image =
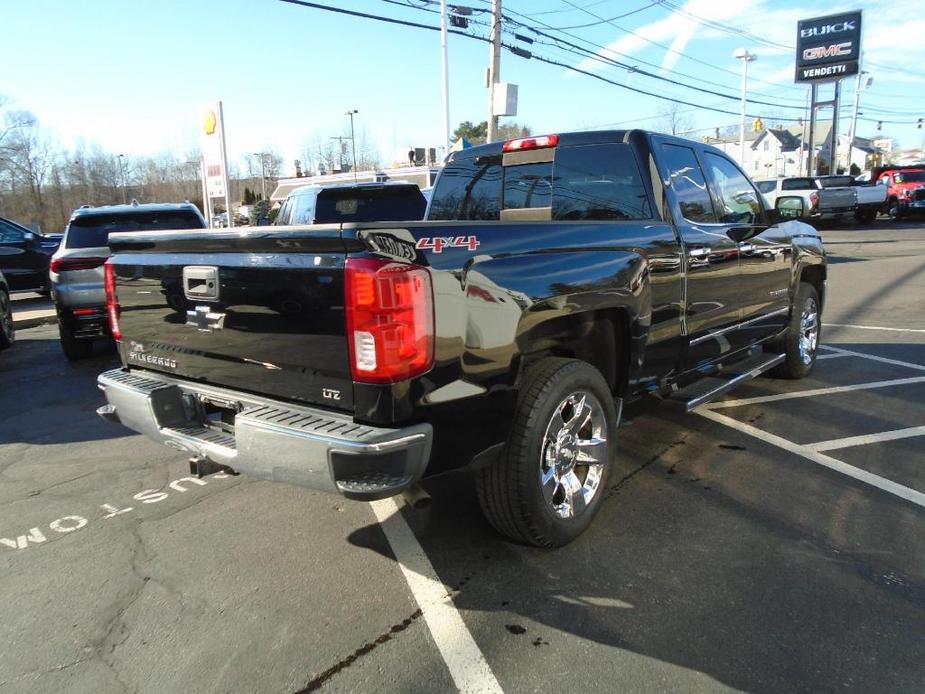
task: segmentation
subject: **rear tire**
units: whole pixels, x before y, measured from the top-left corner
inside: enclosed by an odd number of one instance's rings
[[[12,314],[12,306],[8,292],[4,289],[0,287],[0,350],[6,349],[12,346],[15,340],[15,332]]]
[[[66,358],[71,361],[83,360],[89,358],[93,352],[93,340],[82,340],[75,338],[71,332],[66,328],[59,325],[59,331],[61,346]]]
[[[785,353],[785,360],[771,371],[770,375],[780,378],[793,379],[800,379],[808,376],[815,364],[821,330],[821,315],[818,292],[812,284],[800,282],[792,306],[790,319],[785,332],[778,342],[771,345],[771,349]]]
[[[588,526],[600,507],[613,464],[616,429],[616,409],[606,381],[598,370],[585,362],[572,359],[544,358],[529,368],[524,377],[507,442],[498,460],[475,473],[476,488],[480,504],[487,519],[497,531],[515,541],[547,548],[563,546],[578,537]]]

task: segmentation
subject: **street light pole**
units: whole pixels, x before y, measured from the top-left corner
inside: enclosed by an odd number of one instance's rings
[[[350,116],[351,138],[351,142],[353,165],[353,170],[355,182],[357,181],[357,172],[356,149],[354,126],[354,115],[358,113],[357,109],[347,110],[346,115]]]
[[[746,107],[747,81],[748,63],[756,59],[756,56],[744,48],[734,50],[733,57],[742,60],[741,102],[740,125],[740,135],[739,162],[740,166],[745,167],[745,129]]]
[[[120,169],[121,181],[123,204],[127,204],[127,197],[125,176],[124,165],[124,154],[118,154],[119,165]]]

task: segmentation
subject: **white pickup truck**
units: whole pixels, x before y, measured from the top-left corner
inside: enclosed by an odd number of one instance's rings
[[[854,178],[849,175],[831,175],[819,177],[815,181],[825,190],[840,189],[853,189],[857,199],[857,205],[854,216],[859,223],[870,224],[875,220],[878,212],[884,209],[887,197],[887,186],[874,184]]]
[[[811,223],[847,218],[855,213],[857,205],[857,197],[853,188],[823,188],[813,177],[790,177],[754,182],[770,208],[774,209],[777,198],[783,196],[801,196],[804,201],[804,219]]]

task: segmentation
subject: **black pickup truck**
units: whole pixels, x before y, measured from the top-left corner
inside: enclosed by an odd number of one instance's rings
[[[513,539],[542,546],[560,546],[584,531],[600,504],[614,464],[622,403],[650,395],[689,410],[765,370],[793,379],[807,375],[815,361],[826,275],[825,252],[816,230],[799,220],[801,199],[782,198],[769,210],[747,176],[719,150],[695,142],[634,130],[548,135],[486,145],[451,154],[436,183],[425,221],[111,235],[112,256],[106,266],[107,307],[124,366],[98,377],[108,403],[99,414],[190,454],[199,475],[222,468],[371,501],[413,489],[420,478],[467,465],[472,467],[482,508],[494,527]],[[167,298],[174,286],[182,287],[183,305]]]

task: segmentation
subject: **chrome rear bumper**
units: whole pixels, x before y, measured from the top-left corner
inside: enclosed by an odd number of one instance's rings
[[[109,402],[97,411],[104,419],[120,423],[170,447],[260,479],[290,483],[361,500],[372,500],[396,495],[417,481],[422,475],[431,453],[432,427],[425,423],[395,429],[356,424],[349,415],[271,400],[239,392],[175,379],[151,372],[117,369],[100,374],[97,382]],[[222,426],[205,418],[203,403],[219,404],[233,415],[234,424]]]

